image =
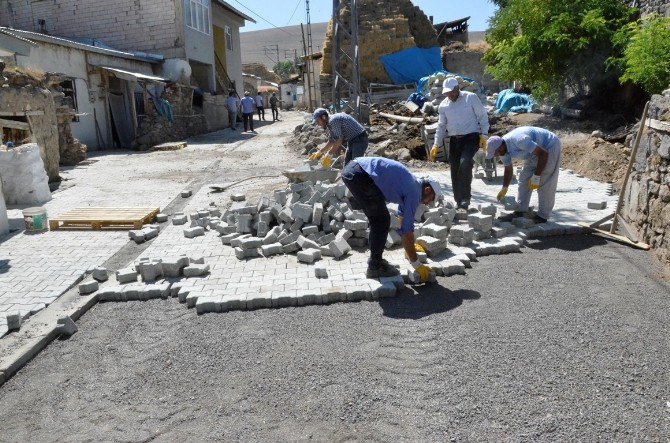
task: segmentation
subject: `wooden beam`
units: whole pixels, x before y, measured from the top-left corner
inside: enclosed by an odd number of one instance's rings
[[[588,223],[579,222],[578,225],[589,230],[589,232],[633,247],[644,250],[648,250],[651,248],[648,244],[641,242],[634,242],[622,235],[614,234],[604,230],[591,227]]]
[[[25,131],[30,131],[30,127],[28,123],[26,122],[17,121],[4,119],[0,119],[0,126],[7,128],[17,129]]]

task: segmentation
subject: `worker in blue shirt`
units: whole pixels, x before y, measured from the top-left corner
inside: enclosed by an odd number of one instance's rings
[[[420,203],[429,204],[443,197],[439,183],[429,179],[419,180],[403,165],[399,162],[381,157],[359,157],[348,163],[341,172],[342,180],[363,210],[367,217],[370,225],[369,239],[370,253],[366,275],[369,278],[389,277],[400,274],[398,270],[382,258],[390,225],[390,214],[386,206],[387,202],[398,204],[398,213],[403,219],[399,230],[406,255],[413,267],[419,274],[423,282],[427,281],[432,269],[420,262],[416,252],[414,233],[414,219],[416,210]]]
[[[255,132],[253,125],[253,119],[254,107],[256,106],[254,98],[250,97],[250,92],[245,91],[244,96],[240,101],[241,106],[242,110],[242,114],[244,127],[244,132],[248,132],[247,131],[250,126],[250,132]]]

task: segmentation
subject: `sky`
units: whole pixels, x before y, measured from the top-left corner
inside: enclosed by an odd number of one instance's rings
[[[305,0],[225,0],[232,6],[255,19],[257,23],[246,23],[240,32],[245,32],[292,25],[298,25],[306,22]],[[434,16],[434,23],[456,20],[470,16],[469,25],[469,31],[484,31],[488,26],[488,20],[495,11],[495,6],[488,0],[468,0],[464,1],[448,0],[412,0],[413,4],[420,7],[427,16]],[[328,21],[332,15],[333,2],[329,0],[309,0],[311,23]]]

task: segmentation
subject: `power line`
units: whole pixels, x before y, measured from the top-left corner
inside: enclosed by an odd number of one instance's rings
[[[295,35],[275,25],[266,19],[237,0],[234,0],[235,2],[259,18],[272,26],[277,29],[293,37],[297,37]]]
[[[287,26],[289,25],[297,10],[299,6],[302,1],[303,0],[298,0],[298,1],[294,10],[292,14],[287,22]]]

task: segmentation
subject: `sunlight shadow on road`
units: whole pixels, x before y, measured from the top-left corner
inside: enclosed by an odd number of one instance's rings
[[[459,307],[463,302],[463,300],[476,300],[482,297],[478,291],[461,289],[457,290],[449,290],[438,284],[434,283],[415,288],[417,292],[404,291],[398,297],[382,299],[378,302],[382,308],[384,316],[392,318],[403,319],[420,319],[434,314],[446,312]]]

